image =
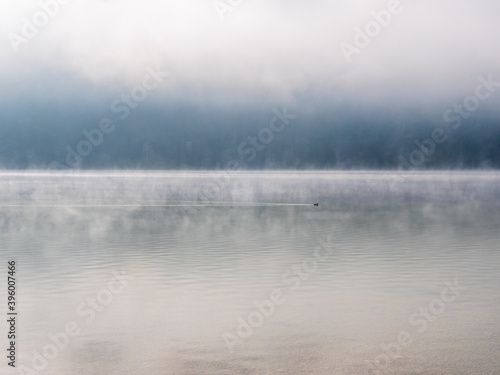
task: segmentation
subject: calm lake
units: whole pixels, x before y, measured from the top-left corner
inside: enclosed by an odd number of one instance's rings
[[[296,374],[359,375],[374,374],[443,375],[500,375],[500,172],[417,172],[400,176],[394,172],[85,172],[63,174],[54,172],[5,172],[0,172],[0,236],[3,279],[0,292],[3,305],[7,306],[7,261],[16,261],[16,369],[9,367],[4,357],[0,374],[100,375],[129,374]],[[3,318],[2,349],[9,349],[6,311]]]

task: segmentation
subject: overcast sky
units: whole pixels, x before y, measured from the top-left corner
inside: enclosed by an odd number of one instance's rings
[[[500,21],[500,2],[496,0],[400,0],[397,11],[366,47],[359,49],[347,58],[341,47],[348,44],[355,47],[356,28],[364,29],[374,18],[373,13],[395,8],[397,2],[370,0],[266,0],[223,0],[219,1],[205,0],[174,1],[166,0],[66,0],[54,8],[54,1],[2,0],[0,16],[0,82],[2,91],[0,106],[5,127],[5,113],[13,113],[10,118],[33,111],[36,103],[50,103],[55,106],[80,106],[84,103],[104,103],[102,108],[95,104],[98,118],[117,95],[128,92],[142,82],[150,67],[170,73],[168,78],[148,94],[149,103],[170,104],[181,101],[199,108],[222,106],[226,108],[266,108],[286,104],[298,110],[307,102],[308,111],[320,111],[329,106],[336,107],[355,102],[358,113],[364,105],[404,112],[412,108],[433,110],[439,116],[454,103],[474,93],[479,77],[490,75],[500,82]],[[481,111],[490,109],[495,117],[500,101],[500,89],[481,104]],[[37,35],[26,35],[26,30],[33,32],[31,25],[26,28],[26,19],[35,25]],[[42,2],[52,15],[44,16]],[[75,125],[76,133],[81,134],[81,125]]]

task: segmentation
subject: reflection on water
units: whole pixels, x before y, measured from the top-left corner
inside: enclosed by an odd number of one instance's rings
[[[493,173],[421,173],[400,178],[383,172],[319,173],[203,173],[187,172],[165,173],[84,173],[67,175],[0,173],[0,233],[3,261],[14,258],[18,262],[19,295],[19,364],[46,374],[373,374],[494,374],[500,371],[500,286],[499,223],[500,175]],[[457,283],[458,293],[449,288],[442,298],[445,282]],[[402,332],[411,336],[405,346],[397,342]]]

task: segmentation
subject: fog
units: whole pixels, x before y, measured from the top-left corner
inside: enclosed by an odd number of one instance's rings
[[[396,374],[439,371],[446,374],[494,373],[499,367],[498,338],[500,289],[498,242],[500,183],[500,95],[499,4],[497,0],[343,0],[189,0],[1,0],[0,11],[0,239],[3,246],[2,260],[9,265],[9,307],[21,315],[9,319],[9,359],[22,373],[73,374],[122,374],[134,370],[149,374],[378,373]],[[401,344],[401,335],[411,339]]]
[[[46,1],[3,2],[0,18],[0,82],[3,92],[0,102],[0,168],[46,168],[56,162],[60,168],[81,169],[110,168],[180,169],[222,169],[228,161],[237,160],[247,169],[274,168],[397,168],[415,148],[415,142],[431,138],[432,130],[440,126],[450,133],[447,141],[412,168],[496,168],[500,165],[498,89],[500,52],[495,46],[500,29],[496,16],[500,8],[496,1],[363,1],[244,1],[229,3],[205,1],[76,1]],[[119,103],[145,82],[149,85],[144,97],[128,106],[130,112],[100,144],[76,163],[66,163],[67,146],[76,151],[84,130],[96,129],[103,118],[117,119]],[[298,117],[249,163],[244,163],[237,147],[269,124],[275,108],[286,109]],[[444,121],[445,113],[474,93],[482,78],[491,82],[488,98],[471,104],[474,110],[465,114],[461,129],[449,129],[451,121]],[[378,19],[380,30],[372,37],[358,36]],[[154,70],[157,80],[144,80]],[[345,54],[346,44],[357,52]]]

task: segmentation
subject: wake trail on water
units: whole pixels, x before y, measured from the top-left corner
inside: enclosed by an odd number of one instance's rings
[[[0,205],[1,208],[32,207],[46,208],[57,207],[91,207],[95,208],[104,207],[155,207],[264,207],[287,206],[310,206],[314,204],[296,203],[282,203],[264,202],[260,203],[256,202],[210,202],[200,203],[188,201],[183,201],[176,203],[152,204],[143,204],[139,203],[135,204],[70,204],[72,203],[64,204],[22,204]]]

